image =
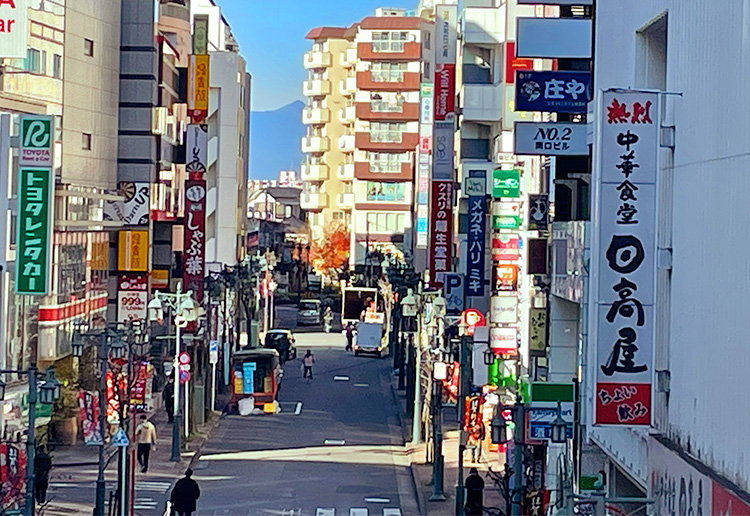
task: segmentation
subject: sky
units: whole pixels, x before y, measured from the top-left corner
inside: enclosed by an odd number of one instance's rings
[[[322,26],[348,26],[374,13],[377,7],[416,9],[420,0],[216,0],[239,43],[241,52],[247,62],[247,67],[252,76],[251,106],[253,111],[273,110],[296,100],[302,100],[302,82],[306,79],[307,73],[303,66],[303,54],[311,48],[312,41],[304,39],[310,28]]]

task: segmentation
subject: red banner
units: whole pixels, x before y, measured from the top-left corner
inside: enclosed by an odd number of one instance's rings
[[[450,271],[452,264],[453,233],[452,229],[453,221],[453,181],[432,181],[432,194],[430,240],[429,250],[430,254],[430,260],[433,276],[438,272]]]
[[[185,184],[186,193],[184,235],[183,269],[184,291],[193,290],[194,298],[198,304],[202,304],[204,291],[205,259],[205,221],[206,199],[206,180],[188,180]]]
[[[0,444],[0,506],[6,511],[23,510],[25,502],[26,453],[23,444]]]
[[[436,64],[434,92],[434,100],[435,111],[434,120],[439,121],[452,120],[455,112],[455,64]]]
[[[89,446],[100,445],[102,440],[99,423],[99,408],[98,393],[87,391],[79,391],[79,398],[80,417],[85,445]]]
[[[634,384],[597,382],[596,389],[596,406],[597,424],[612,425],[650,425],[651,415],[649,408],[651,407],[651,384]]]

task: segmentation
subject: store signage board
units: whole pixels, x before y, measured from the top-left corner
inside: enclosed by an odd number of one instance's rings
[[[517,78],[515,88],[515,102],[514,109],[518,111],[568,113],[586,113],[588,103],[591,99],[591,74],[587,72],[543,71],[517,71]],[[547,122],[553,124],[557,122]]]
[[[21,117],[20,126],[21,132],[20,136],[19,165],[23,166],[44,167],[53,167],[53,161],[54,125],[52,116],[42,115],[25,115]]]
[[[518,155],[571,156],[584,156],[589,154],[586,133],[587,129],[585,124],[581,124],[561,122],[516,122],[514,126],[514,152]]]
[[[28,34],[27,23],[28,25],[28,9],[27,0],[5,0],[0,2],[0,58],[24,58],[27,56],[28,46],[27,42]]]
[[[523,58],[539,58],[560,59],[564,58],[579,59],[590,59],[592,54],[592,20],[579,18],[540,18],[518,17],[516,28],[516,56]]]
[[[49,292],[51,285],[51,263],[54,180],[52,170],[48,168],[41,168],[20,167],[19,174],[18,231],[16,270],[16,294],[43,295]]]

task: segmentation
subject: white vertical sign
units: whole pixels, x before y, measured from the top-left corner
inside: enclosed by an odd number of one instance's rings
[[[648,426],[652,423],[652,401],[656,259],[656,203],[659,137],[659,97],[657,93],[625,91],[604,91],[601,96],[597,124],[598,178],[598,209],[593,227],[599,227],[599,245],[592,255],[598,263],[598,288],[596,318],[597,357],[596,362],[595,425]]]

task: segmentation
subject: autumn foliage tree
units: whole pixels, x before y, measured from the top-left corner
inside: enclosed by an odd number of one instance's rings
[[[323,230],[322,236],[312,242],[310,253],[312,266],[319,272],[328,275],[333,275],[342,268],[349,258],[350,244],[350,235],[349,228],[342,222],[333,222]]]

